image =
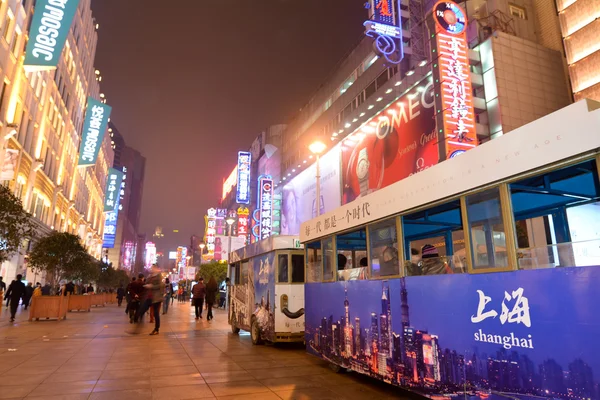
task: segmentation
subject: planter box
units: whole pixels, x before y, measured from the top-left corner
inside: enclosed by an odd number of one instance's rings
[[[68,311],[85,311],[89,312],[91,310],[92,300],[92,296],[84,295],[70,295],[68,305]]]
[[[100,306],[104,307],[105,305],[105,298],[104,294],[95,294],[91,295],[88,295],[86,296],[91,298],[91,306],[99,307]]]
[[[61,320],[66,318],[66,315],[70,296],[41,296],[33,297],[31,307],[30,305],[29,322],[34,319],[39,320],[40,318],[47,319],[54,319]]]

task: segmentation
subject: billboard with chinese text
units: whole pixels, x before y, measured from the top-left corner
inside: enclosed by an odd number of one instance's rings
[[[124,175],[122,171],[114,168],[109,168],[105,192],[104,212],[118,212],[118,208],[121,188]]]
[[[471,399],[500,399],[507,395],[513,399],[531,399],[535,397],[570,399],[600,399],[600,344],[595,338],[600,337],[600,328],[595,305],[600,304],[600,267],[578,268],[558,268],[475,275],[460,274],[410,277],[385,281],[353,281],[306,285],[306,344],[309,352],[348,368],[429,396],[467,396]]]
[[[284,235],[298,235],[300,231],[300,226],[302,222],[310,220],[317,215],[316,183],[316,165],[313,164],[295,177],[285,185],[282,191],[280,233]],[[341,197],[340,184],[340,148],[338,144],[320,159],[320,214],[331,211],[340,206]]]
[[[436,129],[434,100],[434,87],[431,78],[426,78],[411,89],[403,96],[376,115],[362,127],[342,141],[341,149],[342,155],[342,176],[343,194],[342,203],[346,204],[358,198],[387,186],[430,167],[438,163],[438,139]]]
[[[82,135],[82,139],[79,152],[79,159],[78,166],[83,167],[91,166],[95,165],[101,147],[112,109],[107,105],[90,97],[88,101]]]
[[[237,182],[236,201],[239,204],[250,204],[250,189],[251,167],[251,161],[252,157],[250,152],[239,152],[238,155],[237,178]]]

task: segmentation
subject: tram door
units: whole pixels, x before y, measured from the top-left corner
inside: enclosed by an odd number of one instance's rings
[[[304,251],[281,251],[277,253],[277,263],[275,293],[275,301],[276,305],[275,316],[275,331],[293,333],[304,332],[305,328],[304,311]]]

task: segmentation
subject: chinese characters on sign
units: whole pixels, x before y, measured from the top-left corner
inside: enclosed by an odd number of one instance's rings
[[[519,288],[511,293],[505,292],[501,310],[500,319],[501,324],[510,323],[521,323],[527,327],[531,327],[531,322],[528,298],[523,295],[524,291],[523,288]],[[477,314],[471,317],[471,322],[476,323],[482,322],[488,318],[496,318],[498,314],[497,310],[492,309],[485,311],[487,304],[492,301],[492,298],[488,296],[481,290],[476,290],[479,296],[479,300]],[[511,310],[506,304],[507,303],[514,303]]]
[[[215,249],[216,224],[217,210],[212,208],[207,211],[206,226],[206,239],[205,237],[206,245],[206,249],[209,257],[213,257]]]
[[[249,204],[250,200],[250,185],[251,163],[251,153],[247,152],[238,152],[238,166],[237,183],[236,202],[240,204]]]
[[[110,168],[108,174],[107,184],[106,186],[105,195],[104,212],[114,212],[118,211],[118,206],[121,186],[124,174],[120,171],[114,168]]]
[[[273,213],[273,179],[269,176],[261,176],[259,179],[259,192],[258,205],[260,212],[260,239],[262,240],[270,237],[272,232]]]
[[[377,51],[378,55],[383,57],[390,63],[395,64],[399,64],[404,57],[403,49],[401,19],[400,14],[400,0],[370,0],[366,6],[369,10],[369,20],[364,22],[365,30],[366,35],[374,38],[374,44]]]
[[[239,238],[243,238],[247,241],[248,233],[249,215],[250,213],[248,208],[244,207],[240,207],[237,211],[238,218],[237,229],[237,233]]]
[[[437,30],[437,46],[439,57],[439,72],[442,90],[442,105],[443,111],[446,158],[451,158],[477,145],[471,83],[466,35],[467,20],[464,11],[453,2],[441,1],[436,4],[433,9]]]
[[[96,100],[89,97],[83,129],[83,135],[80,147],[80,152],[78,166],[86,167],[95,165],[107,126],[111,111],[111,107]]]
[[[105,213],[106,218],[104,227],[103,236],[103,248],[114,248],[117,227],[118,213],[117,211],[113,211]]]
[[[327,234],[331,230],[340,228],[340,223],[344,224],[348,226],[353,226],[363,220],[369,219],[371,215],[371,206],[369,202],[362,202],[362,203],[343,208],[344,212],[343,214],[327,216],[322,219],[317,220],[313,228],[308,222],[304,227],[304,234],[305,238],[311,237],[311,235],[321,236]]]

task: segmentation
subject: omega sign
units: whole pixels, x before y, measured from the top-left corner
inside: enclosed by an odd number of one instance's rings
[[[258,202],[260,213],[260,239],[262,240],[271,236],[272,230],[273,193],[273,179],[269,176],[261,176],[259,179],[259,185],[260,189]]]
[[[80,0],[38,0],[35,9],[30,31],[30,39],[27,46],[24,67],[28,70],[42,70],[55,69],[63,49],[74,15]]]

